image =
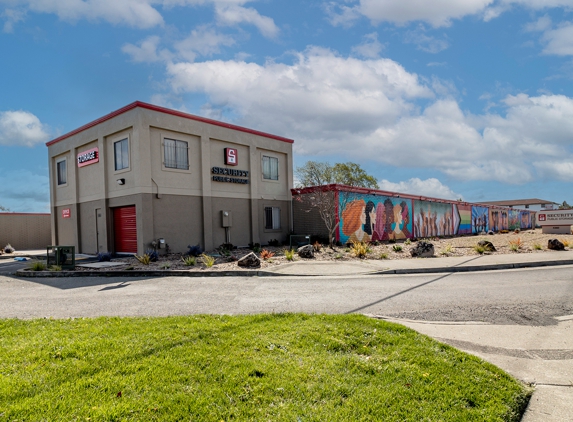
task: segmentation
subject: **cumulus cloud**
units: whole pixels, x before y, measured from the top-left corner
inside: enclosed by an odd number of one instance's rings
[[[246,3],[246,1],[224,2],[215,2],[215,8],[217,20],[220,24],[233,26],[243,23],[247,23],[255,26],[263,36],[270,38],[276,37],[279,33],[279,29],[272,18],[258,14],[260,13],[252,8],[247,8],[239,4],[233,4],[236,3]]]
[[[542,38],[542,42],[546,43],[543,53],[547,54],[563,56],[569,56],[573,55],[573,23],[569,22],[565,22],[557,28],[545,31]]]
[[[216,60],[192,63],[171,63],[167,65],[168,81],[174,94],[200,93],[208,96],[208,110],[226,109],[236,116],[238,123],[296,139],[295,150],[298,154],[315,156],[339,154],[356,161],[374,161],[384,165],[431,168],[460,180],[487,180],[522,183],[532,180],[538,173],[532,161],[573,160],[571,141],[573,137],[573,98],[550,94],[534,96],[523,94],[506,97],[501,103],[504,113],[475,115],[462,110],[445,85],[434,83],[430,85],[392,60],[343,57],[330,50],[312,47],[303,52],[296,53],[291,64],[270,61],[260,64],[232,60],[226,61]]]
[[[130,56],[134,62],[155,62],[167,60],[171,58],[172,54],[166,50],[158,51],[158,46],[161,40],[159,36],[150,36],[143,40],[137,45],[127,43],[122,46],[122,51]]]
[[[0,113],[0,145],[25,146],[30,147],[39,143],[45,142],[50,138],[49,130],[35,115],[26,111],[5,111]]]
[[[347,6],[348,1],[328,3],[327,10],[332,25],[351,25],[360,16],[364,16],[374,23],[389,22],[399,25],[404,25],[410,22],[426,22],[435,28],[440,27],[450,26],[453,20],[463,18],[467,16],[481,16],[485,21],[492,20],[513,7],[520,7],[532,10],[540,10],[552,8],[571,8],[571,0],[443,0],[435,0],[431,2],[424,0],[358,0],[356,5]]]
[[[227,35],[219,33],[215,30],[205,25],[203,25],[191,31],[191,33],[184,39],[175,43],[175,48],[181,58],[191,61],[194,61],[197,55],[208,56],[219,53],[221,46],[232,46],[235,42],[233,38]]]
[[[378,40],[378,36],[376,32],[365,35],[362,43],[352,48],[353,53],[361,56],[367,58],[377,58],[382,50],[383,46]]]
[[[393,192],[406,193],[416,195],[421,195],[443,199],[457,199],[462,198],[461,194],[455,193],[451,188],[441,183],[437,178],[429,178],[425,180],[421,180],[420,178],[412,178],[406,181],[401,181],[396,183],[383,179],[378,182],[380,189]]]

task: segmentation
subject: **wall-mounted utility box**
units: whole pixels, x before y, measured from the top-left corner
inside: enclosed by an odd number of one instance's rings
[[[221,212],[222,222],[222,227],[231,227],[232,225],[232,215],[231,211],[226,211],[222,210]]]

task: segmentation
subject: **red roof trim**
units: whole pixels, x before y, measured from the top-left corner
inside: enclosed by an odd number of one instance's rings
[[[60,141],[70,137],[131,110],[137,107],[185,118],[226,128],[269,138],[289,143],[294,143],[294,140],[287,138],[239,126],[218,121],[158,106],[139,101],[136,101],[132,103],[95,120],[46,143],[46,146],[50,146]]]

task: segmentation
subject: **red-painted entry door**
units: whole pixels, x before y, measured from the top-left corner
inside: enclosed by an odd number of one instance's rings
[[[114,228],[115,250],[116,253],[137,253],[137,238],[136,215],[136,210],[135,206],[126,206],[128,207],[113,208],[114,222]]]

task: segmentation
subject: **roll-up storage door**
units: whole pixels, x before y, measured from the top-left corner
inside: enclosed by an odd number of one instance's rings
[[[116,253],[137,253],[137,238],[136,215],[136,206],[126,206],[128,207],[113,208],[114,222],[114,228],[115,250]]]

